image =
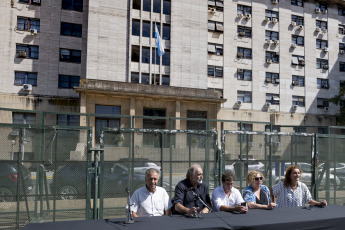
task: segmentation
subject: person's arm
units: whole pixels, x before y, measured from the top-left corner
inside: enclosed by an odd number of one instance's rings
[[[245,213],[248,211],[248,207],[246,206],[240,206],[240,205],[233,207],[227,206],[225,205],[221,205],[220,207],[220,211],[232,212],[234,211],[238,212]]]
[[[135,213],[137,212],[132,211],[132,215],[133,217],[137,217],[139,216]]]
[[[328,201],[324,200],[320,202],[313,200],[312,200],[308,202],[310,205],[322,207],[325,206],[327,206],[327,202]]]
[[[169,215],[173,214],[171,213],[171,209],[167,209],[169,210],[165,210],[165,215],[169,216]]]
[[[258,204],[253,202],[247,202],[247,203],[249,207],[249,208],[254,209],[268,209],[270,210],[276,207],[276,204],[274,203],[270,203],[267,205]]]
[[[191,208],[187,208],[180,203],[176,203],[175,206],[175,210],[182,214],[187,214],[192,216],[196,214],[197,213],[197,209],[199,209],[195,207]]]

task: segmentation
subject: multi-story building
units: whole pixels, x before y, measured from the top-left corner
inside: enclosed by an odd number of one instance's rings
[[[2,41],[0,48],[0,106],[8,108],[43,110],[65,112],[109,113],[114,114],[223,119],[228,120],[272,122],[277,125],[335,125],[334,116],[340,109],[328,101],[337,94],[340,87],[344,87],[345,55],[345,2],[338,0],[329,1],[295,0],[288,1],[268,0],[238,0],[234,1],[210,0],[115,0],[111,1],[101,0],[9,0],[0,2]],[[177,120],[174,125],[176,129],[205,128],[204,123]],[[157,55],[154,34],[156,24],[160,33],[166,53],[161,57]],[[141,122],[137,121],[134,127],[168,127],[165,122]],[[116,126],[120,123],[96,118],[93,124]],[[14,113],[12,119],[24,119],[24,114]],[[223,128],[238,129],[230,126]]]

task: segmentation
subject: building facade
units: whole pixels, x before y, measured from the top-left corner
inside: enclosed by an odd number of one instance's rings
[[[164,116],[182,118],[204,118],[226,120],[271,122],[275,125],[335,125],[335,115],[340,109],[329,102],[329,99],[338,93],[340,87],[344,87],[345,55],[345,4],[341,1],[321,1],[293,0],[289,1],[267,0],[239,0],[233,1],[211,0],[129,0],[125,1],[85,0],[9,0],[0,2],[0,13],[3,22],[0,26],[2,33],[0,51],[0,107],[7,108],[66,112],[107,113],[138,116]],[[157,55],[154,35],[155,25],[160,32],[165,53],[162,57]],[[180,121],[175,124],[176,129],[194,128],[202,130],[206,126]],[[165,128],[168,124],[150,123],[147,128],[156,127]],[[109,125],[109,121],[94,120],[102,126]],[[136,122],[135,127],[145,127],[145,122]],[[9,115],[14,120],[23,114]],[[229,124],[224,129],[238,129]],[[248,125],[247,130],[256,130],[254,126]],[[120,126],[115,122],[111,126]]]

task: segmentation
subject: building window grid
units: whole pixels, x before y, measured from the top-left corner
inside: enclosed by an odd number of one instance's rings
[[[305,97],[303,96],[292,96],[292,105],[296,105],[300,107],[305,107]]]
[[[316,20],[316,28],[322,28],[320,29],[325,30],[326,28],[326,31],[328,27],[327,26],[327,22],[326,21]]]
[[[293,35],[292,36],[292,44],[295,44],[299,46],[304,46],[304,38],[303,36]]]
[[[345,62],[339,62],[339,71],[341,72],[345,72]]]
[[[62,0],[62,9],[67,10],[71,10],[78,11],[82,12],[83,10],[83,0]]]
[[[279,79],[278,81],[276,80],[280,78],[279,77],[279,73],[266,72],[265,79],[266,82],[269,83],[279,83]]]
[[[208,43],[208,53],[211,54],[219,56],[222,56],[223,54],[223,45],[219,44]]]
[[[208,76],[213,77],[223,77],[223,68],[222,66],[218,66],[208,65]]]
[[[220,11],[222,12],[224,7],[223,0],[208,0],[208,6],[217,9],[215,10]]]
[[[18,17],[17,20],[17,30],[30,31],[32,29],[37,30],[38,33],[40,30],[40,19],[29,18],[23,17]]]
[[[279,40],[279,33],[274,31],[270,31],[266,30],[265,35],[265,39],[268,40],[272,40],[274,41]]]
[[[265,16],[266,18],[271,20],[272,22],[273,20],[274,19],[278,21],[279,21],[279,12],[270,10],[265,10]]]
[[[245,37],[252,37],[252,28],[243,26],[238,26],[237,29],[238,35]]]
[[[17,44],[16,47],[16,57],[19,58],[23,58],[38,59],[39,55],[39,47],[37,46],[28,45],[24,44]]]
[[[317,39],[316,40],[316,48],[319,49],[323,49],[328,47],[328,42],[327,40]]]
[[[80,80],[80,76],[64,75],[59,75],[58,86],[60,88],[64,88],[73,89],[73,87],[78,87],[79,85]]]
[[[266,103],[269,103],[273,105],[279,105],[280,103],[280,99],[279,94],[276,94],[266,93]]]
[[[304,87],[305,85],[305,77],[303,76],[293,75],[292,78],[292,84],[295,86]]]
[[[275,52],[267,51],[266,52],[265,58],[270,60],[274,63],[279,63],[279,53]]]
[[[303,7],[304,5],[304,0],[291,0],[291,5],[293,5]]]
[[[223,23],[221,22],[212,21],[208,21],[208,29],[209,31],[223,33],[224,30]]]
[[[244,69],[238,69],[237,72],[237,79],[240,80],[248,81],[252,81],[252,70]]]
[[[315,4],[315,9],[320,9],[321,11],[326,10],[327,10],[327,4],[325,3],[318,2],[316,3]]]
[[[329,105],[329,100],[324,98],[317,98],[317,108],[323,108],[327,107],[328,109]]]
[[[248,91],[237,91],[237,100],[242,102],[245,103],[251,103],[252,101],[252,92]]]
[[[240,14],[247,15],[252,13],[252,9],[251,6],[241,5],[238,4],[237,7],[237,14]]]
[[[237,50],[237,57],[239,58],[248,59],[252,59],[252,50],[248,48],[246,48],[238,47]]]
[[[329,89],[329,80],[327,79],[322,79],[318,78],[317,81],[317,88],[320,89]]]
[[[295,15],[292,15],[291,17],[291,21],[294,22],[296,22],[296,25],[304,25],[304,17]]]
[[[16,71],[15,74],[14,85],[16,85],[31,84],[33,86],[37,86],[37,73],[29,72],[24,72]]]
[[[41,3],[36,1],[30,0],[21,0],[17,1],[20,3],[27,4],[37,5],[41,5]]]
[[[329,68],[328,64],[328,60],[327,59],[323,59],[317,58],[316,64],[316,68],[319,69],[327,69]]]
[[[345,43],[339,43],[339,51],[345,51]]]
[[[60,51],[60,61],[65,62],[80,63],[81,63],[81,52],[80,50],[76,50],[68,49],[61,48]]]
[[[338,8],[338,15],[343,16],[345,16],[345,7],[339,5]]]
[[[65,36],[82,37],[82,25],[80,24],[76,24],[64,22],[61,22],[61,25],[60,34]]]
[[[345,25],[341,24],[339,24],[338,27],[338,33],[342,35],[344,35],[345,33]]]
[[[292,55],[292,63],[293,65],[297,65],[304,66],[305,65],[305,61],[304,56],[294,55]]]

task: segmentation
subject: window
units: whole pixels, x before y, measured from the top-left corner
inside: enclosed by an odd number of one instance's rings
[[[142,73],[141,76],[141,83],[144,84],[149,84],[150,82],[150,75],[145,73],[146,74]]]
[[[82,37],[82,25],[80,24],[75,24],[71,23],[61,22],[61,30],[60,34],[63,35],[67,36]]]
[[[324,59],[317,58],[316,68],[319,69],[327,69],[329,68],[328,64],[328,60]]]
[[[40,30],[40,20],[38,19],[28,18],[22,17],[18,17],[17,20],[17,30],[25,30],[23,31],[37,30],[38,33]]]
[[[152,50],[152,64],[155,64],[160,65],[160,56],[158,55],[156,49],[158,48],[153,47]]]
[[[318,9],[323,10],[327,10],[327,4],[325,3],[320,2],[316,2],[315,4],[315,8]]]
[[[140,58],[140,47],[135,45],[132,45],[131,60],[133,62],[139,62]]]
[[[316,48],[321,49],[327,48],[328,46],[328,41],[326,40],[316,39]]]
[[[279,40],[279,34],[278,32],[270,31],[266,30],[265,35],[265,39],[268,40],[272,40],[274,41]]]
[[[24,44],[17,44],[16,47],[16,57],[19,58],[23,58],[38,59],[39,53],[39,47],[37,46],[28,45]]]
[[[338,30],[339,34],[340,34],[344,35],[345,33],[345,25],[339,24],[338,26]]]
[[[143,21],[142,24],[142,36],[145,37],[150,37],[150,22],[148,21]]]
[[[279,73],[276,73],[266,72],[266,76],[265,81],[268,83],[273,83],[278,84],[279,82]]]
[[[326,21],[316,20],[316,28],[320,28],[324,30],[324,29],[327,30],[327,22]]]
[[[143,0],[143,11],[151,12],[151,0]]]
[[[224,29],[223,27],[223,23],[219,22],[212,21],[208,21],[208,30],[210,31],[223,33]]]
[[[162,85],[167,86],[171,85],[170,84],[170,76],[168,75],[162,75]]]
[[[79,116],[77,115],[69,115],[61,114],[57,114],[57,125],[66,126],[78,126],[80,125],[79,120]]]
[[[102,128],[106,127],[111,128],[120,128],[120,118],[114,117],[108,116],[110,117],[105,116],[99,117],[96,116],[95,121],[95,139],[96,143],[100,143],[100,139]],[[100,114],[117,115],[121,115],[121,107],[119,106],[110,106],[100,105],[96,105],[96,106],[95,110],[96,114]]]
[[[153,0],[153,12],[157,13],[161,13],[161,0]]]
[[[141,58],[142,57],[141,59],[142,63],[150,63],[150,47],[142,47],[142,54]]]
[[[268,19],[270,19],[270,21],[273,21],[274,18],[276,20],[279,21],[279,12],[269,10],[265,10],[265,17]]]
[[[219,66],[216,66],[208,65],[208,76],[215,77],[223,77],[223,67]]]
[[[190,130],[206,130],[206,121],[200,120],[187,120],[187,129]],[[199,111],[187,110],[187,118],[192,118],[207,119],[207,111]]]
[[[273,105],[279,105],[280,99],[279,94],[274,94],[266,93],[266,103],[271,103]]]
[[[81,52],[80,50],[76,50],[66,49],[61,48],[60,51],[60,61],[66,62],[81,63]]]
[[[345,43],[339,43],[339,52],[342,51],[344,51],[345,53]]]
[[[339,71],[341,72],[345,72],[345,62],[339,62]]]
[[[14,85],[17,85],[30,84],[34,86],[37,86],[37,73],[27,72],[22,72],[16,71],[15,74]]]
[[[303,1],[305,0],[291,0],[291,5],[293,5],[303,7]]]
[[[304,87],[305,85],[305,78],[304,76],[292,75],[292,85],[295,86]]]
[[[73,89],[74,86],[78,87],[79,85],[80,80],[80,76],[63,75],[59,75],[58,86],[60,88],[66,88]]]
[[[139,83],[139,73],[137,72],[131,72],[131,83]]]
[[[345,8],[342,6],[338,5],[338,15],[343,16],[345,16]]]
[[[292,44],[295,44],[299,46],[304,46],[304,37],[296,35],[292,35]]]
[[[170,12],[171,4],[170,0],[163,0],[163,14],[168,15],[170,15]]]
[[[79,12],[83,11],[83,0],[62,0],[62,9],[68,10],[81,11]]]
[[[240,58],[248,59],[252,59],[252,50],[248,48],[244,48],[238,47],[237,50],[237,57]]]
[[[12,112],[12,120],[13,124],[29,124],[33,125],[36,124],[36,114],[34,113],[28,113],[16,112]]]
[[[163,40],[170,40],[170,25],[168,24],[163,24],[163,31],[162,36],[161,34]]]
[[[140,36],[140,20],[137,20],[133,19],[132,22],[132,35],[135,36]]]
[[[279,53],[275,52],[266,51],[266,57],[265,55],[266,60],[270,60],[274,63],[279,63]]]
[[[329,89],[329,80],[327,79],[322,79],[318,78],[317,81],[317,88],[320,89]]]
[[[159,147],[163,146],[162,145],[162,137],[161,135],[157,135],[150,133],[144,133],[143,136],[143,142],[144,146]],[[164,119],[160,119],[144,118],[143,121],[143,128],[146,129],[165,129],[166,127],[166,120]],[[166,115],[166,110],[164,109],[150,108],[143,108],[143,116],[150,117],[165,117]]]
[[[252,37],[252,29],[249,27],[242,26],[238,26],[237,29],[238,35],[244,37]]]
[[[224,8],[223,4],[223,0],[208,0],[208,6],[211,7],[215,8],[217,11],[223,11],[223,6]]]
[[[244,15],[251,14],[251,7],[249,6],[241,5],[237,5],[237,14],[242,14]]]
[[[299,133],[306,133],[306,128],[304,127],[293,127],[294,132]]]
[[[247,131],[249,132],[253,131],[253,126],[252,124],[242,123],[238,123],[237,125],[237,129],[240,131]],[[250,142],[254,141],[253,140],[253,135],[249,134],[239,134],[237,138],[238,142],[240,142],[242,138],[242,142],[247,142],[247,140]]]
[[[345,88],[345,81],[343,80],[341,80],[339,85],[341,89],[342,88]]]
[[[252,79],[252,70],[244,69],[237,69],[237,79],[240,80],[251,81]]]
[[[237,91],[237,100],[242,102],[245,103],[251,103],[252,101],[252,92],[248,91]]]
[[[329,105],[329,100],[324,98],[317,98],[317,108],[322,108],[327,107],[328,109]]]
[[[151,83],[153,85],[160,85],[160,75],[158,74],[152,74]]]
[[[216,44],[208,43],[208,53],[212,55],[213,54],[218,56],[222,56],[223,54],[223,45],[219,44]]]
[[[305,107],[305,97],[303,96],[292,96],[292,105],[296,105],[301,107]]]
[[[293,65],[297,65],[304,66],[305,65],[305,61],[304,56],[292,55],[292,63]]]
[[[319,126],[318,131],[318,133],[321,134],[327,134],[327,129],[325,128],[320,128]]]
[[[133,0],[133,4],[132,8],[135,9],[140,10],[141,8],[141,0]]]
[[[166,49],[165,48],[165,52],[163,56],[162,57],[162,65],[166,66],[170,66],[170,50]]]
[[[30,4],[37,5],[41,5],[40,1],[36,0],[20,0],[18,1],[19,3]]]
[[[292,15],[291,17],[291,21],[294,22],[296,22],[296,25],[304,25],[304,18],[302,16]]]

